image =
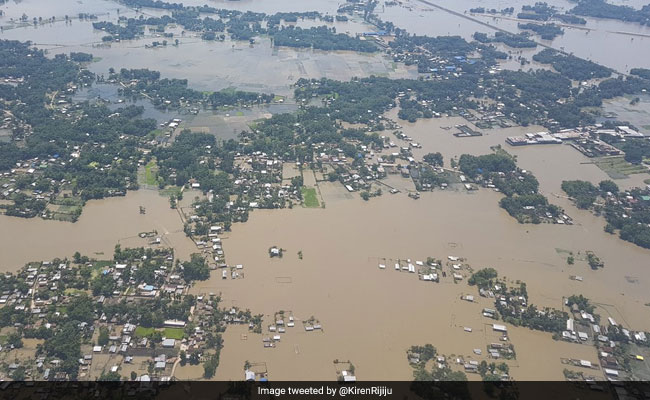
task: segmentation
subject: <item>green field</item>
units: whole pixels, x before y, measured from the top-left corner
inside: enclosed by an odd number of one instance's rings
[[[168,338],[180,340],[183,339],[184,335],[184,329],[180,328],[165,328],[163,331],[163,337]]]
[[[605,158],[601,158],[594,161],[595,166],[596,165],[613,179],[622,179],[634,174],[648,172],[647,168],[642,165],[636,165],[625,161],[623,157],[609,157]]]
[[[184,336],[184,330],[181,328],[164,328],[161,333],[163,337],[171,339],[181,340]],[[137,326],[135,332],[135,336],[140,337],[149,337],[157,330],[153,327],[147,328],[141,326]]]
[[[148,185],[157,185],[158,183],[158,167],[155,159],[152,159],[145,167],[145,183]]]
[[[156,329],[152,327],[150,328],[146,328],[141,326],[137,326],[135,330],[135,336],[140,337],[148,337],[152,335],[155,330]]]
[[[320,207],[320,205],[315,188],[311,188],[303,187],[302,190],[303,202],[304,206],[308,207],[309,208],[316,208]]]

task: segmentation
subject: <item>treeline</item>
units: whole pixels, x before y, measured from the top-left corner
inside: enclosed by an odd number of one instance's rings
[[[553,6],[551,6],[544,2],[537,2],[533,5],[526,5],[522,6],[522,12],[517,15],[517,18],[522,19],[526,19],[538,21],[547,21],[551,19],[556,19],[562,22],[573,24],[585,25],[587,20],[568,13],[562,14],[558,13],[558,10]]]
[[[630,70],[630,74],[635,75],[644,79],[646,79],[650,80],[650,69],[640,68],[633,68]]]
[[[635,22],[644,25],[650,25],[650,4],[644,6],[639,10],[633,8],[629,6],[612,4],[608,3],[604,0],[580,0],[576,6],[570,10],[570,13],[577,15],[599,18],[614,19],[629,22]]]
[[[545,49],[533,56],[533,60],[545,64],[551,64],[555,70],[573,80],[585,80],[597,78],[605,78],[611,76],[611,70],[608,68],[590,61],[586,60],[570,55],[566,55],[558,52],[552,49]]]
[[[487,9],[483,7],[477,7],[475,8],[470,8],[469,12],[474,13],[478,13],[482,14],[484,13],[491,14],[495,14],[508,15],[513,13],[514,11],[514,7],[509,7],[499,10],[493,8],[491,9]]]
[[[459,36],[442,36],[434,37],[414,35],[402,34],[396,37],[389,45],[391,49],[410,52],[414,51],[419,47],[423,48],[432,53],[448,57],[453,56],[465,56],[475,50],[475,47],[469,43],[463,38]]]
[[[74,194],[84,200],[122,194],[128,189],[137,187],[138,140],[156,127],[155,120],[140,118],[143,108],[132,106],[111,110],[104,106],[83,103],[76,106],[68,116],[46,106],[49,102],[48,94],[56,91],[65,92],[70,85],[84,86],[93,81],[93,76],[64,55],[57,55],[53,58],[46,57],[42,51],[30,48],[28,43],[0,41],[0,68],[4,77],[24,77],[24,82],[14,87],[4,87],[0,94],[5,102],[5,107],[19,120],[31,126],[31,132],[25,133],[24,145],[19,147],[12,143],[0,143],[0,169],[10,169],[17,161],[37,158],[71,160],[65,163],[51,162],[38,176],[55,182],[68,181]],[[42,211],[41,202],[17,196],[13,206],[8,207],[7,211],[9,215],[32,216]],[[93,56],[76,54],[75,58],[85,60]],[[43,189],[57,192],[57,184]],[[73,152],[77,153],[77,157],[70,157]]]
[[[577,207],[583,209],[589,209],[593,207],[599,194],[607,195],[608,192],[614,194],[618,194],[618,186],[613,181],[609,180],[601,181],[598,188],[587,181],[575,180],[573,181],[563,181],[561,186],[562,190],[574,200]]]
[[[529,39],[527,35],[521,34],[513,34],[497,31],[499,32],[495,32],[494,36],[490,38],[487,34],[480,32],[475,32],[472,37],[477,41],[481,43],[502,43],[510,47],[517,48],[534,48],[538,45],[533,41]]]
[[[472,74],[463,74],[455,79],[430,81],[399,79],[392,79],[372,76],[368,78],[357,79],[347,82],[335,81],[324,78],[320,80],[299,80],[296,85],[295,96],[298,100],[310,100],[315,96],[326,97],[325,106],[329,113],[335,117],[351,123],[367,123],[377,120],[378,116],[396,105],[395,100],[400,92],[410,92],[420,101],[429,101],[428,109],[435,112],[447,112],[459,107],[475,108],[476,104],[467,98],[475,91],[480,76]]]
[[[579,181],[566,181],[562,182],[562,188],[569,196],[573,198],[577,207],[592,210],[604,216],[607,222],[605,231],[613,234],[618,230],[620,238],[645,248],[650,248],[650,202],[650,191],[637,188],[624,192],[620,192],[617,185],[613,182],[608,180],[600,182],[598,188],[589,182],[577,180]],[[597,198],[602,198],[604,202],[596,205]]]
[[[275,98],[275,94],[266,94],[228,89],[215,92],[204,92],[189,88],[187,79],[160,79],[160,72],[146,69],[122,69],[118,72],[113,71],[108,78],[124,81],[128,81],[129,85],[119,89],[124,96],[131,97],[138,97],[146,94],[155,106],[161,108],[173,108],[181,106],[181,102],[194,103],[201,103],[213,108],[228,106],[234,106],[246,104],[268,104]]]
[[[166,25],[174,23],[179,24],[186,30],[200,33],[203,40],[225,40],[225,35],[217,33],[228,32],[233,40],[248,40],[252,42],[257,35],[269,34],[277,46],[308,47],[324,50],[349,50],[363,52],[373,52],[379,49],[370,41],[366,41],[342,33],[337,34],[334,28],[323,27],[314,27],[305,29],[293,26],[281,27],[282,21],[292,23],[304,18],[313,20],[318,19],[333,22],[334,18],[315,11],[307,12],[281,12],[271,15],[249,11],[245,12],[220,9],[208,6],[185,6],[181,3],[165,3],[160,1],[142,0],[128,0],[127,4],[134,7],[148,7],[172,10],[172,16],[130,18],[120,17],[118,25],[107,21],[93,23],[94,28],[106,31],[109,35],[103,37],[103,41],[126,40],[134,39],[143,35],[145,26],[156,26],[157,32],[164,32]],[[201,14],[219,15],[219,19],[201,16]],[[337,16],[337,20],[347,20],[346,17]],[[266,21],[266,27],[262,24]]]
[[[564,34],[564,30],[554,24],[543,24],[527,23],[523,24],[522,23],[518,24],[518,29],[530,30],[540,35],[542,39],[547,40],[552,40],[556,37]]]
[[[373,52],[378,50],[377,46],[370,41],[361,40],[357,37],[352,37],[346,34],[337,34],[335,28],[329,28],[324,26],[305,29],[298,27],[289,26],[271,30],[268,33],[272,36],[274,45],[279,46],[283,46],[305,48],[311,48],[323,50],[349,50],[361,52]]]
[[[488,185],[492,185],[506,196],[500,202],[500,206],[521,223],[539,223],[550,214],[552,218],[560,217],[563,212],[559,207],[549,204],[547,198],[538,193],[539,182],[531,173],[525,173],[518,168],[513,158],[503,152],[497,152],[492,154],[477,156],[463,154],[459,159],[459,170],[476,182]]]

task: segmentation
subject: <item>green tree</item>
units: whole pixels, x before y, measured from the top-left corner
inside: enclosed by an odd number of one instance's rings
[[[98,345],[103,346],[107,345],[109,341],[109,332],[107,327],[103,326],[102,325],[99,329],[99,333],[97,343]]]

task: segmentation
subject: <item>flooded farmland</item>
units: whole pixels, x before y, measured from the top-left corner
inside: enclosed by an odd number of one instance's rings
[[[183,233],[183,225],[176,210],[170,209],[168,199],[151,190],[142,190],[129,193],[125,196],[101,200],[92,200],[87,203],[79,220],[75,223],[37,219],[24,219],[0,215],[1,236],[0,241],[1,264],[2,271],[15,271],[28,262],[48,259],[70,257],[77,251],[90,257],[101,259],[111,259],[115,245],[120,244],[125,247],[146,246],[146,241],[138,237],[138,233],[156,231],[162,239],[162,244],[174,247],[176,255],[182,259],[188,259],[195,246]],[[146,208],[145,216],[139,213],[140,205]]]
[[[531,302],[543,306],[562,307],[562,297],[581,292],[598,303],[608,304],[606,311],[636,326],[648,326],[645,287],[649,278],[643,262],[649,257],[646,251],[612,238],[603,232],[598,220],[587,215],[575,215],[580,222],[574,226],[561,227],[549,225],[531,226],[519,224],[496,205],[501,194],[486,191],[475,195],[451,191],[424,194],[418,202],[403,195],[385,196],[365,203],[358,199],[341,202],[329,200],[339,196],[339,188],[327,187],[323,190],[327,208],[323,210],[302,209],[255,212],[248,223],[235,226],[224,243],[230,262],[245,265],[245,279],[223,281],[217,276],[192,288],[197,293],[221,293],[225,306],[237,306],[265,314],[265,324],[271,323],[273,314],[280,310],[290,311],[298,320],[316,316],[323,325],[323,332],[289,331],[275,349],[262,348],[261,336],[235,329],[227,331],[218,379],[238,379],[244,361],[265,363],[273,379],[306,379],[308,375],[323,379],[334,379],[332,359],[350,359],[356,366],[359,379],[410,379],[410,369],[404,360],[406,348],[415,343],[434,343],[442,353],[470,356],[472,348],[484,346],[491,333],[490,320],[482,317],[480,311],[485,304],[466,303],[460,296],[473,290],[464,283],[443,282],[438,284],[420,281],[414,275],[376,267],[384,259],[424,259],[428,256],[444,258],[449,254],[461,255],[475,268],[492,266],[509,279],[527,281]],[[552,341],[550,334],[534,332],[524,328],[513,328],[511,340],[520,351],[511,368],[514,379],[562,379],[561,357],[596,360],[593,347]],[[609,267],[593,273],[583,262],[569,268],[558,249],[577,251],[597,247]],[[269,259],[268,248],[274,244],[286,250],[283,259]],[[569,280],[569,275],[578,273],[585,276],[585,284]],[[639,277],[639,283],[629,284],[625,275]],[[462,332],[465,325],[474,328],[472,333]],[[542,354],[532,350],[542,346],[547,350]],[[305,255],[301,261],[296,255],[299,250]],[[405,324],[414,328],[405,331]]]

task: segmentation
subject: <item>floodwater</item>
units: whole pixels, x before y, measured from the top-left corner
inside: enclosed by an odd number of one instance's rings
[[[142,106],[144,110],[141,118],[154,118],[158,123],[167,122],[174,118],[183,118],[177,132],[187,128],[195,132],[208,133],[222,140],[236,139],[239,133],[247,129],[252,122],[279,113],[289,113],[297,110],[297,105],[292,102],[275,103],[257,106],[219,110],[201,109],[196,115],[186,109],[176,110],[162,110],[155,107],[150,101],[143,99],[138,99],[134,101],[119,96],[117,85],[102,83],[96,83],[91,86],[80,90],[73,96],[73,101],[77,102],[87,100],[92,102],[101,99],[101,101],[108,102],[108,107],[113,110],[130,105]]]
[[[650,135],[650,95],[645,94],[640,96],[632,96],[621,97],[609,100],[603,101],[603,111],[607,113],[613,113],[618,121],[626,121],[635,126],[636,126],[639,131],[647,135]],[[638,97],[639,102],[635,104],[631,103]],[[607,118],[603,118],[605,121]]]
[[[0,215],[0,271],[15,271],[30,261],[50,260],[56,257],[71,257],[76,250],[83,254],[100,259],[112,259],[114,246],[119,243],[124,247],[135,247],[146,246],[147,242],[136,235],[142,232],[148,232],[156,230],[161,237],[163,245],[174,247],[177,257],[188,260],[190,254],[195,251],[195,246],[184,234],[183,225],[176,210],[171,209],[167,198],[159,195],[157,191],[139,190],[120,197],[89,201],[84,208],[79,220],[75,223],[47,220],[43,220],[39,218],[25,219]],[[138,209],[142,204],[146,209],[146,215],[141,215]]]
[[[593,163],[593,161],[568,145],[511,146],[505,143],[506,137],[522,135],[526,133],[547,131],[545,127],[532,125],[527,127],[517,126],[508,128],[480,129],[461,117],[442,117],[444,118],[422,119],[415,123],[399,120],[405,134],[412,137],[414,142],[421,144],[422,148],[412,149],[414,156],[421,159],[424,154],[431,152],[442,152],[446,166],[450,166],[451,157],[457,159],[463,154],[481,155],[491,153],[491,147],[499,145],[511,154],[515,155],[521,168],[530,170],[540,182],[540,192],[548,196],[556,194],[564,195],[560,187],[563,180],[583,179],[595,183],[611,178]],[[617,179],[616,183],[622,188],[638,187],[650,174],[634,174],[627,179]],[[464,124],[475,130],[482,132],[484,136],[472,137],[456,137],[452,134],[458,131],[454,125]],[[386,113],[387,117],[397,121],[397,109]],[[401,141],[389,134],[392,141],[401,146],[408,146],[407,142]],[[550,200],[564,207],[570,202],[561,203],[555,199]]]
[[[602,231],[600,221],[585,213],[575,216],[579,224],[562,227],[544,224],[537,226],[519,224],[497,206],[500,194],[488,191],[471,194],[455,190],[426,193],[416,202],[403,194],[387,195],[364,202],[357,198],[347,201],[336,201],[345,190],[333,185],[324,185],[320,188],[328,208],[269,211],[254,211],[248,223],[235,226],[224,243],[228,263],[244,265],[245,279],[221,280],[216,274],[210,281],[195,284],[195,293],[222,293],[224,305],[245,308],[265,315],[264,335],[255,335],[240,327],[227,330],[217,379],[239,379],[244,361],[267,364],[270,379],[335,379],[333,359],[353,361],[360,379],[409,379],[411,372],[405,357],[406,350],[413,344],[433,343],[442,354],[470,356],[473,348],[482,348],[496,340],[487,320],[480,315],[481,308],[492,304],[486,298],[470,304],[459,299],[463,293],[475,294],[475,288],[445,280],[439,284],[419,281],[414,274],[393,271],[391,261],[380,261],[385,258],[423,260],[428,256],[445,259],[448,254],[465,257],[473,268],[494,267],[511,281],[520,280],[527,282],[531,303],[561,308],[563,296],[581,293],[599,303],[611,305],[599,311],[605,315],[614,315],[637,329],[648,328],[647,290],[648,274],[644,267],[649,252],[610,237]],[[596,360],[595,348],[589,346],[552,341],[550,334],[509,327],[518,358],[510,364],[514,379],[562,379],[561,357]],[[298,321],[314,316],[322,323],[323,332],[305,332],[299,324],[287,332],[275,349],[263,349],[261,338],[269,335],[265,328],[278,310],[290,311]],[[594,248],[605,259],[606,269],[594,273],[582,261],[569,268],[558,249],[581,251]],[[283,259],[269,259],[268,248],[275,244],[286,250]],[[585,283],[568,279],[573,274],[584,275]],[[624,276],[636,276],[639,283],[629,284]],[[377,268],[379,261],[387,264],[385,271]],[[474,328],[472,333],[462,332],[465,325]],[[302,251],[304,259],[298,259],[297,251]]]
[[[478,297],[476,304],[459,300],[462,294],[476,294],[476,289],[444,278],[440,284],[419,281],[416,275],[392,270],[392,259],[424,260],[429,256],[444,259],[449,255],[464,257],[473,268],[492,267],[511,281],[525,280],[532,304],[562,308],[563,297],[581,293],[596,302],[603,317],[611,316],[633,330],[650,330],[648,285],[650,252],[603,232],[604,219],[577,209],[561,195],[561,180],[581,178],[597,182],[608,176],[571,147],[562,145],[512,148],[504,144],[507,136],[544,130],[540,127],[483,130],[483,137],[455,138],[453,126],[468,122],[456,117],[426,120],[412,124],[401,122],[405,133],[424,146],[414,150],[417,159],[427,152],[440,151],[447,161],[464,153],[485,154],[498,143],[517,156],[520,167],[531,170],[540,182],[540,191],[574,218],[575,226],[520,225],[497,205],[502,195],[485,189],[470,194],[456,189],[422,194],[421,200],[411,200],[403,193],[363,201],[337,184],[318,182],[325,209],[255,210],[246,224],[236,224],[223,240],[228,264],[244,264],[244,279],[222,280],[219,273],[191,288],[196,293],[222,293],[224,306],[235,306],[264,314],[263,335],[249,333],[245,327],[228,327],[216,379],[241,379],[245,360],[267,371],[270,379],[336,379],[335,359],[353,362],[360,380],[382,379],[403,380],[412,378],[405,351],[412,345],[431,343],[443,354],[482,359],[471,351],[498,340],[480,311],[492,302]],[[193,88],[215,91],[224,87],[291,93],[290,85],[301,77],[342,79],[373,74],[401,77],[416,77],[415,69],[396,66],[380,55],[271,48],[267,38],[251,47],[246,43],[208,43],[187,34],[178,47],[143,49],[154,37],[93,48],[102,38],[87,22],[75,22],[5,30],[0,37],[36,41],[55,52],[88,51],[101,59],[88,67],[94,72],[106,73],[109,67],[154,68],[167,77],[188,78]],[[97,258],[110,258],[115,244],[138,247],[145,244],[136,234],[157,229],[165,245],[174,246],[177,256],[185,260],[196,248],[184,234],[178,211],[170,209],[168,200],[154,191],[141,190],[122,197],[88,202],[77,224],[0,216],[0,271],[14,271],[29,261],[71,256],[76,251]],[[508,326],[518,357],[509,363],[514,379],[563,379],[562,357],[596,361],[595,347],[554,341],[549,334]],[[587,27],[597,29],[588,34],[571,29],[552,43],[621,70],[650,62],[639,48],[648,38],[610,33],[622,29],[638,32],[647,28],[611,21],[589,21]],[[489,28],[413,1],[406,2],[412,8],[386,7],[381,16],[418,34],[459,34],[467,38],[475,31]],[[58,17],[77,12],[109,12],[115,18],[117,3],[101,0],[63,1],[44,9],[36,8],[44,1],[28,0],[3,6],[2,26],[21,15],[51,14]],[[210,5],[270,12],[312,10],[334,13],[339,1],[299,2],[284,0],[270,2],[218,0]],[[263,348],[262,338],[276,311],[291,312],[297,321],[273,350]],[[605,263],[605,268],[594,272],[578,256],[592,249]],[[189,122],[196,130],[213,129],[216,122],[201,114]],[[305,332],[300,322],[313,316],[321,322],[324,331]],[[268,248],[277,245],[286,250],[283,259],[269,259]],[[200,367],[177,369],[180,377],[200,377]],[[616,181],[624,188],[638,183],[647,173]],[[391,183],[409,188],[413,182],[390,175]],[[465,11],[467,3],[439,2],[443,6]],[[575,266],[565,264],[569,250],[578,255]],[[248,114],[225,117],[244,125]],[[570,275],[583,275],[584,282],[569,280]],[[493,23],[511,27],[512,21],[500,20]],[[139,215],[139,206],[146,206],[147,214]],[[384,271],[376,267],[381,261],[388,265]],[[595,37],[604,45],[593,47]],[[465,326],[474,328],[472,333],[463,332]]]
[[[142,99],[134,101],[120,102],[120,97],[118,94],[118,85],[96,83],[89,87],[80,89],[72,98],[73,102],[89,101],[93,102],[99,99],[109,102],[108,107],[113,110],[130,105],[141,106],[144,108],[141,118],[150,118],[154,119],[159,123],[176,118],[177,113],[173,112],[168,112],[164,110],[156,109],[150,101]]]
[[[34,26],[30,25],[4,30],[0,35],[2,39],[30,40],[39,48],[48,49],[51,54],[74,52],[90,52],[98,59],[87,67],[96,74],[106,74],[109,68],[150,68],[159,70],[164,77],[188,79],[190,87],[200,90],[217,90],[232,87],[242,90],[270,92],[282,95],[292,95],[291,85],[301,78],[328,78],[342,80],[373,75],[397,78],[417,78],[417,67],[396,64],[379,52],[375,54],[359,54],[348,51],[331,52],[283,47],[272,47],[270,39],[262,37],[253,46],[246,42],[206,42],[193,33],[181,34],[180,28],[172,29],[180,42],[179,46],[144,49],[146,45],[163,38],[147,34],[145,38],[109,44],[102,43],[101,39],[106,33],[93,29],[90,21],[73,20],[70,24],[63,21]],[[338,32],[360,33],[372,28],[356,17],[349,22],[336,22],[328,25],[336,28]],[[337,6],[333,1],[307,2],[311,9],[327,13],[335,13]],[[121,13],[117,14],[117,7],[108,7],[109,13],[100,17],[101,20],[115,20],[119,15],[132,16],[138,15],[122,6]],[[269,9],[255,9],[268,12],[286,10],[296,11],[295,2],[277,2],[281,4],[268,4]],[[9,15],[0,17],[0,24],[11,26],[10,19],[20,18],[12,15],[9,11],[17,12],[17,5],[5,6]],[[112,2],[103,0],[87,0],[89,9],[100,10]],[[325,25],[323,22],[304,20],[297,24],[304,27]],[[29,17],[39,15],[26,4],[22,9]],[[145,9],[144,13],[148,15],[163,15],[166,11]],[[229,2],[223,6],[245,7],[248,2]]]
[[[536,41],[574,54],[615,69],[621,72],[626,72],[635,67],[650,68],[650,59],[644,55],[650,43],[650,27],[614,20],[587,18],[587,26],[564,26],[565,33],[551,41],[544,41],[537,37],[533,37]],[[522,5],[531,5],[531,1],[523,0],[514,1],[492,0],[477,1],[467,0],[458,1],[446,0],[430,0],[429,2],[463,14],[471,8],[480,7],[500,9],[508,7],[515,7],[515,14],[505,17],[497,16],[465,15],[475,20],[469,20],[423,3],[418,0],[405,0],[402,6],[378,7],[378,15],[383,19],[393,22],[396,26],[405,27],[412,33],[434,36],[445,35],[459,35],[469,40],[474,32],[494,33],[495,29],[478,23],[483,22],[493,27],[513,32],[518,32],[517,21],[513,19],[520,10]],[[573,7],[572,3],[562,0],[553,0],[546,3],[557,7],[561,10],[568,10]],[[518,50],[500,46],[501,50]],[[642,6],[625,2],[629,5],[638,7]],[[535,49],[525,53],[534,53]]]

